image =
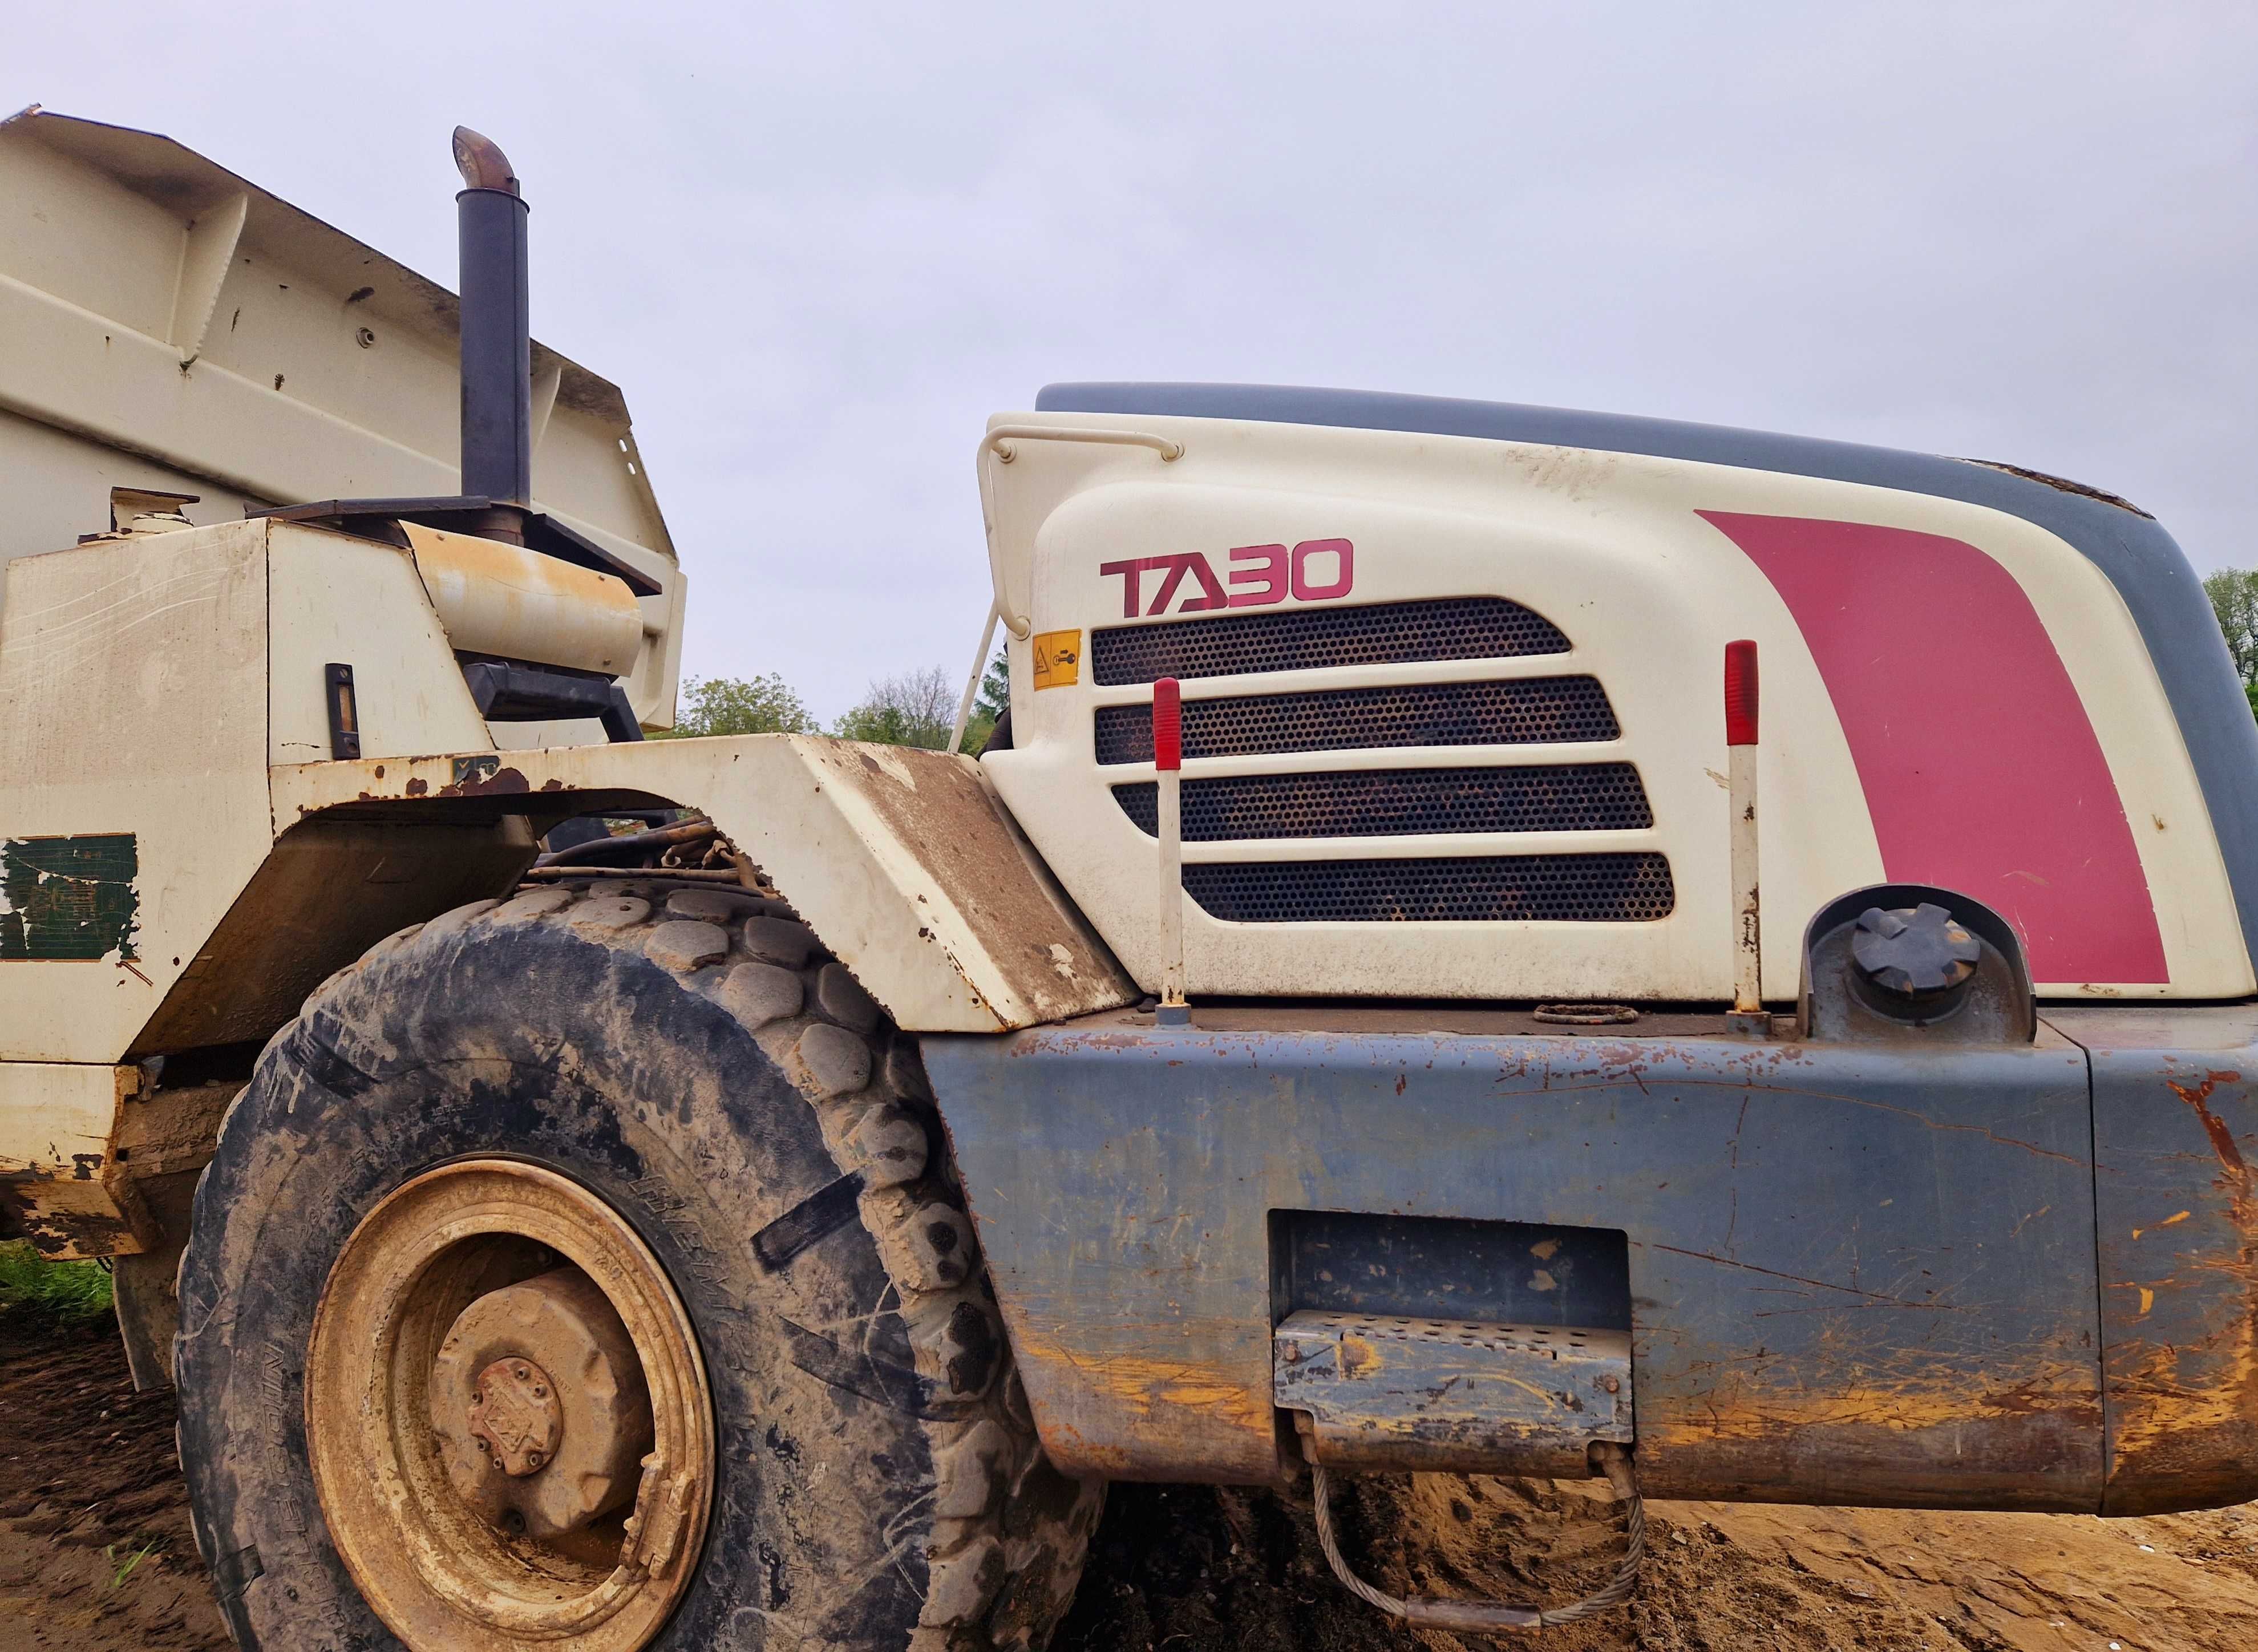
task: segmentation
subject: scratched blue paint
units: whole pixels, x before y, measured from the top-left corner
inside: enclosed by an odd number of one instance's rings
[[[2050,1010],[2049,1020],[2091,1051],[2094,1081],[2100,1276],[2110,1457],[2105,1512],[2131,1514],[2232,1504],[2258,1498],[2258,1005]]]
[[[1916,1051],[1693,1039],[1623,1039],[1200,1032],[1105,1019],[998,1038],[931,1037],[922,1042],[1046,1444],[1062,1465],[1133,1478],[1262,1481],[1280,1472],[1268,1394],[1273,1306],[1270,1212],[1331,1209],[1619,1230],[1628,1236],[1641,1474],[1655,1495],[2098,1511],[2104,1475],[2090,1103],[2084,1053],[2050,1033],[2035,1046]]]

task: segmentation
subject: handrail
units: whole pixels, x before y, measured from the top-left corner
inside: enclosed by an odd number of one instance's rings
[[[1016,454],[1012,443],[1017,441],[1050,440],[1146,447],[1158,453],[1165,464],[1174,462],[1185,451],[1182,444],[1157,435],[1136,431],[1066,426],[1003,425],[985,432],[976,450],[976,465],[993,596],[993,614],[1014,640],[1025,640],[1032,631],[1031,618],[1015,612],[1009,602],[995,538],[995,521],[989,461],[991,453],[998,464],[1013,463]]]
[[[1012,639],[1025,641],[1033,631],[1030,616],[1015,613],[1009,603],[995,537],[995,520],[988,462],[991,453],[998,464],[1012,464],[1016,457],[1014,441],[1059,441],[1144,447],[1156,452],[1164,463],[1173,463],[1185,452],[1181,443],[1147,432],[1069,426],[1003,425],[985,432],[976,451],[976,465],[993,597],[980,649],[959,707],[949,748],[953,753],[959,748],[976,689],[984,673],[988,648],[999,621]]]
[[[953,755],[960,752],[974,699],[985,674],[991,645],[1000,614],[999,607],[992,602],[983,627],[972,669],[961,698],[947,750]]]
[[[994,451],[1000,463],[1012,464],[1016,454],[1009,443],[1019,440],[1049,440],[1147,447],[1159,453],[1163,461],[1171,463],[1182,457],[1185,450],[1181,443],[1147,432],[1076,427],[1006,425],[988,431],[982,443],[983,450]]]

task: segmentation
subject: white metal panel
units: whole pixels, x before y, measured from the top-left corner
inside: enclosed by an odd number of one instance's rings
[[[508,752],[494,772],[465,782],[453,755],[276,768],[272,780],[279,827],[327,808],[399,799],[566,793],[621,794],[707,811],[905,1031],[991,1032],[1068,1018],[1134,1001],[1136,990],[1034,857],[967,757],[814,737],[764,734]]]
[[[332,662],[352,666],[361,755],[374,758],[442,749],[473,750],[492,743],[408,551],[337,533],[277,523],[270,539],[271,633],[267,666],[271,762],[295,763],[327,760],[332,754],[323,668]]]
[[[1656,846],[1670,856],[1679,904],[1669,918],[1642,924],[1221,924],[1189,906],[1187,945],[1194,993],[1723,999],[1732,984],[1721,670],[1724,642],[1753,637],[1765,662],[1761,836],[1766,997],[1793,997],[1802,924],[1827,898],[1883,877],[1881,856],[1847,741],[1796,622],[1763,572],[1696,511],[1747,512],[1882,524],[1964,540],[1999,560],[2027,593],[2084,701],[2138,840],[2166,948],[2169,983],[2047,982],[2048,992],[2205,996],[2248,992],[2254,982],[2200,791],[2153,667],[2121,600],[2091,562],[2042,528],[1988,508],[1893,490],[1680,461],[1415,434],[1139,416],[1134,424],[1182,443],[1184,457],[1166,466],[1142,451],[1029,441],[987,475],[1000,579],[1040,633],[1122,624],[1123,582],[1097,570],[1119,558],[1201,549],[1222,566],[1227,548],[1344,536],[1356,544],[1355,604],[1493,593],[1531,607],[1566,633],[1573,652],[1506,660],[1339,668],[1187,682],[1185,696],[1571,674],[1596,676],[1615,706],[1622,737],[1604,746],[1409,748],[1186,761],[1186,781],[1218,774],[1615,759],[1636,762],[1656,813],[1651,833],[1362,839],[1186,845],[1186,860],[1308,860]],[[1112,784],[1152,778],[1150,766],[1098,767],[1091,746],[1095,708],[1149,700],[1148,686],[1035,688],[1028,643],[1012,642],[1014,749],[983,760],[993,783],[1068,890],[1147,990],[1158,982],[1154,840],[1133,827],[1110,797]],[[1090,416],[1012,415],[1088,425]]]
[[[56,1255],[137,1253],[143,1249],[112,1197],[103,1176],[121,1104],[138,1081],[138,1073],[106,1065],[11,1062],[0,1062],[0,1181],[44,1253]],[[90,1249],[73,1242],[100,1234],[107,1240]]]
[[[0,961],[0,1060],[109,1062],[123,1053],[267,853],[273,836],[266,801],[266,523],[256,521],[106,541],[5,564],[8,599],[0,617],[0,839],[132,833],[138,849],[136,957],[82,961]]]
[[[0,516],[0,564],[14,557],[68,549],[84,536],[105,534],[110,528],[110,493],[117,486],[196,495],[197,500],[182,507],[185,514],[199,526],[238,520],[262,502],[218,488],[208,479],[0,408],[0,472],[12,479],[37,478],[37,486],[10,486]]]

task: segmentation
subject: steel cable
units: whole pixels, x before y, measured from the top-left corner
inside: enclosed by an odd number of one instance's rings
[[[1316,1524],[1322,1549],[1336,1578],[1349,1592],[1381,1611],[1418,1627],[1473,1633],[1565,1626],[1622,1605],[1634,1591],[1645,1551],[1646,1530],[1643,1502],[1630,1455],[1620,1446],[1604,1443],[1595,1449],[1595,1456],[1626,1515],[1626,1551],[1610,1581],[1597,1592],[1569,1605],[1554,1608],[1525,1607],[1495,1602],[1397,1599],[1365,1582],[1352,1570],[1340,1553],[1332,1528],[1326,1471],[1320,1464],[1311,1464]]]

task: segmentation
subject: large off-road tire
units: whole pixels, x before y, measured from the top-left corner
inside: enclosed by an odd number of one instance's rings
[[[780,903],[652,880],[546,889],[465,907],[390,938],[324,986],[270,1044],[223,1128],[182,1265],[177,1361],[182,1452],[202,1548],[238,1644],[271,1652],[435,1648],[962,1649],[1042,1647],[1070,1599],[1103,1492],[1051,1469],[1034,1435],[914,1046]],[[563,1262],[584,1266],[635,1337],[658,1421],[622,1549],[614,1526],[573,1539],[614,1545],[555,1589],[560,1600],[614,1563],[632,1608],[566,1634],[508,1629],[550,1556],[499,1580],[470,1574],[524,1556],[522,1524],[463,1543],[460,1509],[430,1511],[441,1442],[423,1396],[439,1332],[466,1301]],[[371,1525],[384,1507],[424,1509],[436,1526],[402,1539]],[[490,1582],[519,1605],[460,1606]]]

